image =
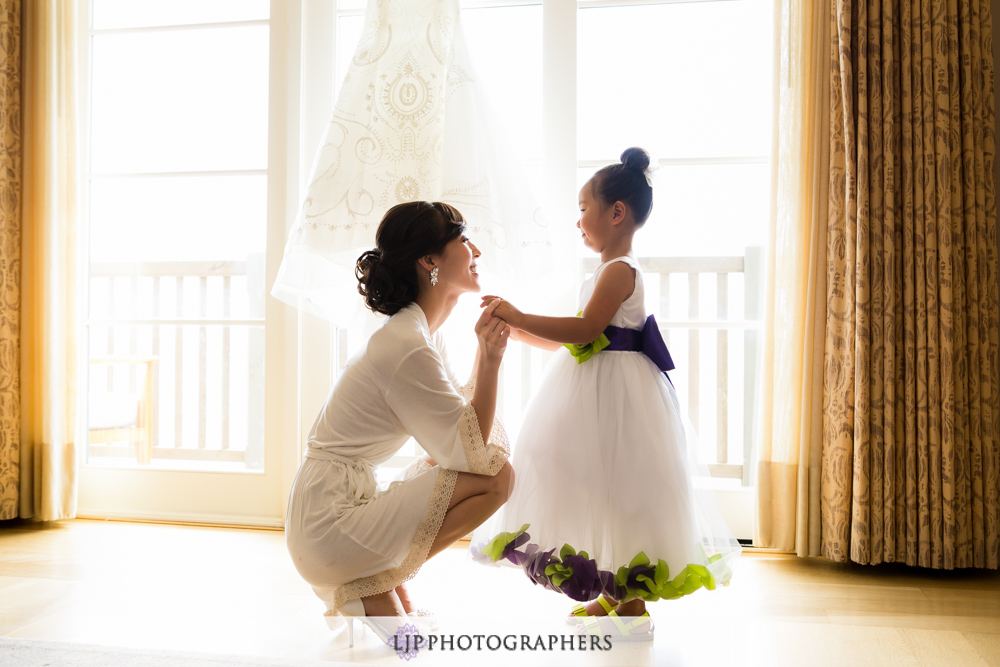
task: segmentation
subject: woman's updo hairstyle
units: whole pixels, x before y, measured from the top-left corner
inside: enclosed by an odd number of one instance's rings
[[[357,261],[355,273],[359,283],[358,291],[364,298],[367,307],[375,312],[391,316],[414,301],[418,292],[417,260],[422,257],[440,253],[448,242],[463,234],[466,224],[460,213],[452,206],[439,202],[416,201],[400,204],[388,210],[381,221],[376,234],[376,248],[363,253]]]
[[[605,207],[617,201],[623,202],[632,214],[636,226],[641,226],[649,217],[652,207],[652,189],[646,179],[645,171],[650,166],[650,156],[643,148],[631,147],[622,152],[619,164],[605,166],[594,174],[591,180],[594,196]]]

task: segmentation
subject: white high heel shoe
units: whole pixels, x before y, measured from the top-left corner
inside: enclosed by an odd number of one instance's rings
[[[346,620],[348,629],[349,647],[353,647],[354,643],[353,630],[353,621],[356,619],[373,630],[383,644],[388,644],[390,638],[395,634],[384,627],[373,617],[367,617],[365,611],[363,602],[359,599],[354,599],[345,603],[340,607],[339,612]]]
[[[439,624],[436,615],[431,611],[424,609],[418,609],[408,613],[407,616],[418,628],[434,631],[438,630]]]

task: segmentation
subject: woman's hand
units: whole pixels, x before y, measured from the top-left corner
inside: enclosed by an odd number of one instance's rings
[[[510,333],[510,326],[500,317],[494,314],[501,302],[499,299],[495,299],[485,307],[475,327],[475,331],[479,341],[480,355],[480,360],[487,362],[498,367],[502,359]]]
[[[500,299],[495,299],[486,306],[476,324],[475,329],[478,339],[476,382],[473,396],[470,402],[475,411],[483,439],[488,440],[492,431],[496,408],[498,378],[500,365],[506,346],[510,330],[509,325],[494,313],[500,303]]]
[[[524,314],[509,302],[504,300],[496,296],[488,295],[482,297],[481,307],[485,307],[491,304],[495,301],[500,301],[493,312],[493,316],[501,318],[513,328],[519,328],[520,322]]]

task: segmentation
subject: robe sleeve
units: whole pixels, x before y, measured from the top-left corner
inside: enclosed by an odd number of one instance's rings
[[[420,347],[410,352],[399,364],[386,390],[386,402],[405,429],[435,461],[445,469],[489,475],[496,475],[510,454],[508,439],[499,416],[495,417],[492,433],[487,441],[482,436],[474,407],[456,388],[439,353],[431,347]]]
[[[434,340],[443,363],[445,371],[456,389],[467,401],[471,400],[474,393],[475,383],[475,377],[471,377],[467,382],[462,383],[456,374],[452,366],[440,330],[435,335]]]

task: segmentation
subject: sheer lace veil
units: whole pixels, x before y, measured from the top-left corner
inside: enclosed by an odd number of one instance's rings
[[[360,253],[374,246],[375,232],[384,212],[397,203],[415,200],[443,201],[455,206],[467,220],[468,233],[483,253],[478,264],[501,281],[540,276],[551,264],[547,257],[554,251],[553,236],[529,183],[508,152],[509,147],[486,105],[462,36],[458,0],[430,3],[413,0],[392,3],[369,0],[364,30],[315,158],[294,226],[290,231],[272,296],[345,327],[356,322],[361,305],[353,268]]]

